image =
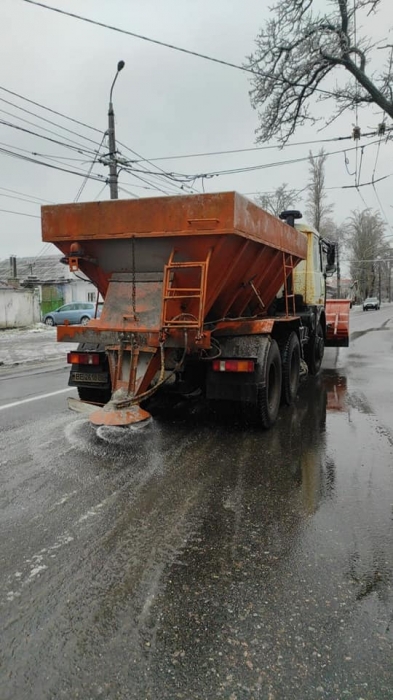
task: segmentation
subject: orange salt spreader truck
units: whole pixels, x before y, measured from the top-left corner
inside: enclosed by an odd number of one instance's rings
[[[208,402],[235,402],[242,405],[252,422],[269,429],[276,420],[281,403],[290,404],[295,400],[302,373],[318,374],[326,346],[348,346],[349,300],[326,300],[326,276],[333,273],[335,247],[307,225],[294,222],[302,215],[296,211],[283,212],[279,220],[236,192],[42,206],[42,240],[56,244],[73,273],[80,270],[91,280],[104,300],[101,315],[84,326],[66,324],[57,328],[57,341],[79,343],[77,350],[67,353],[71,368],[69,385],[78,388],[80,400],[69,399],[69,405],[76,410],[86,407],[92,424],[123,426],[149,419],[149,402],[154,394],[175,393],[184,396],[202,393]]]

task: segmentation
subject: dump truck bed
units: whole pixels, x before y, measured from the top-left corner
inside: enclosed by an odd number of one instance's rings
[[[133,324],[129,288],[131,281],[136,289],[137,305],[149,296],[154,284],[171,286],[174,276],[176,288],[186,290],[182,301],[167,301],[164,315],[176,317],[176,310],[209,320],[267,314],[268,309],[289,273],[306,255],[307,242],[305,235],[272,216],[244,197],[234,192],[59,205],[42,207],[42,241],[53,243],[91,279],[105,299],[110,283],[116,281],[116,304],[111,304],[110,317],[105,306],[99,323],[115,328],[146,327],[156,330],[165,319],[159,308],[153,309],[150,301],[148,318],[139,315]],[[191,300],[191,289],[199,290],[203,296],[203,310],[197,300]]]

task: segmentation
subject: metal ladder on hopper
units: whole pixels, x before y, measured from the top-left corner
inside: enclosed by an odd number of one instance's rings
[[[197,261],[177,262],[173,260],[177,250],[173,249],[167,264],[164,266],[163,296],[161,327],[165,329],[175,328],[190,329],[196,329],[201,336],[203,328],[207,283],[207,276],[211,253],[210,249],[205,261]],[[179,287],[174,284],[175,277],[174,272],[184,270],[195,270],[199,271],[199,286],[191,287]],[[180,313],[176,316],[171,316],[170,309],[170,305],[175,301],[179,301],[186,309],[187,301],[196,300],[197,308],[197,313],[192,314],[185,311]]]
[[[289,316],[290,299],[292,307],[291,311],[294,316],[296,312],[295,305],[295,295],[293,292],[293,278],[292,274],[294,269],[293,257],[290,253],[289,255],[283,252],[283,261],[284,283],[284,288],[285,306],[286,316]],[[289,292],[288,280],[291,279],[291,291]]]

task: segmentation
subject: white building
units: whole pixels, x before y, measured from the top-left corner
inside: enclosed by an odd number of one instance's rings
[[[64,304],[72,302],[95,302],[97,298],[97,289],[81,272],[71,273],[67,265],[60,262],[61,255],[18,258],[14,256],[8,259],[0,261],[0,282],[7,283],[8,289],[36,289],[42,315]],[[37,319],[32,318],[30,323],[35,323]]]

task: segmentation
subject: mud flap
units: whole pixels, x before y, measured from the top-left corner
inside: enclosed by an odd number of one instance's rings
[[[326,332],[325,347],[348,347],[349,343],[349,324],[350,300],[342,299],[330,299],[326,301],[325,311],[326,315]]]
[[[96,404],[84,402],[78,399],[72,397],[68,397],[67,400],[68,408],[76,412],[88,415],[97,411],[98,406]]]

